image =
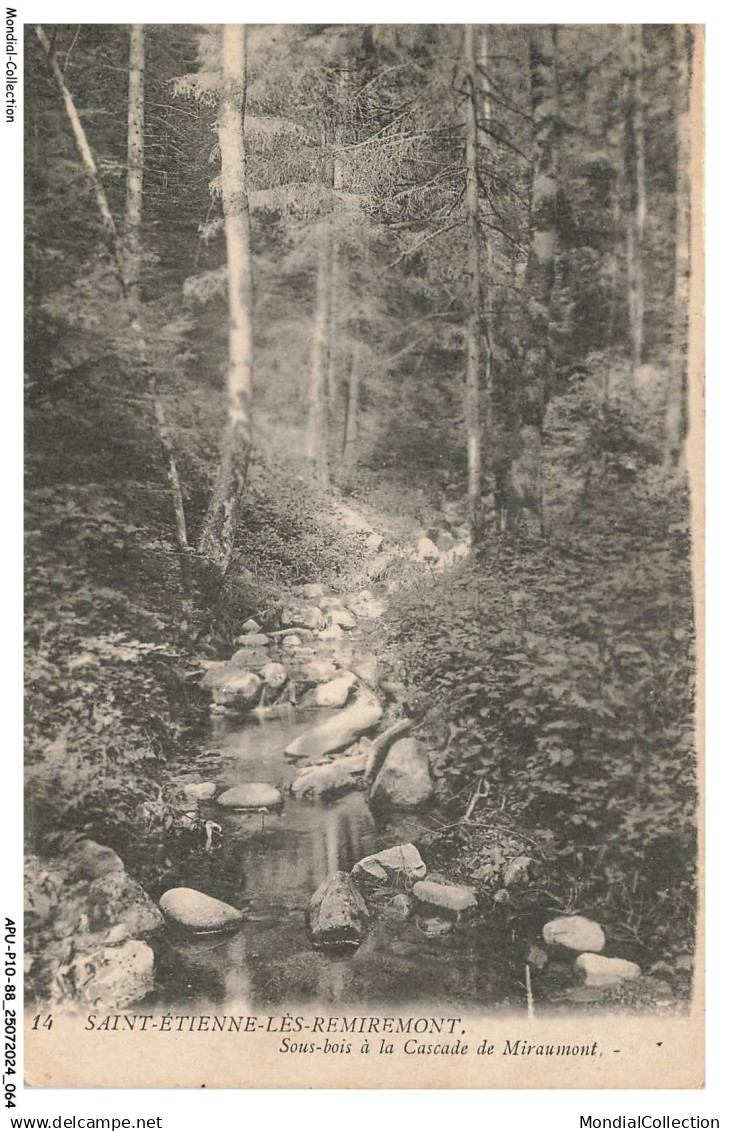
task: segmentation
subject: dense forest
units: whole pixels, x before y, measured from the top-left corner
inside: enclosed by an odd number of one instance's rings
[[[418,814],[417,862],[385,910],[407,918],[417,883],[475,893],[478,931],[510,948],[527,996],[590,1005],[613,1001],[652,1008],[689,997],[697,894],[694,599],[687,443],[703,426],[689,414],[690,309],[697,251],[690,171],[696,152],[698,33],[686,26],[148,26],[84,25],[26,28],[26,653],[28,984],[35,999],[131,1001],[151,991],[148,976],[113,973],[112,949],[132,946],[146,898],[151,935],[161,893],[191,888],[239,906],[229,871],[247,868],[246,846],[300,803],[324,814],[351,785],[385,831],[376,798]],[[217,730],[258,711],[257,726],[319,706],[366,712],[345,738],[316,751],[333,787],[273,783],[311,801],[256,802],[254,823],[232,830],[203,787],[225,744]],[[609,956],[639,964],[642,977],[587,974],[587,990],[551,953],[545,919],[603,926]],[[387,781],[387,735],[402,752],[404,785]],[[339,878],[357,862],[327,840],[324,854]],[[124,861],[113,910],[96,889]],[[118,932],[122,908],[135,907],[136,929]],[[439,928],[426,916],[422,935],[437,948]],[[382,893],[365,893],[373,915],[383,914]],[[153,943],[156,964],[171,963],[163,944]],[[311,669],[332,662],[327,684]]]

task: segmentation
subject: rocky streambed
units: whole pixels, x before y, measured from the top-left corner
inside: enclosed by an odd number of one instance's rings
[[[145,892],[126,873],[118,855],[92,841],[80,841],[55,864],[57,875],[36,869],[27,886],[37,914],[59,889],[78,904],[73,946],[56,974],[56,998],[120,1009],[140,1000],[202,1013],[234,1003],[384,1005],[433,1002],[466,1007],[533,1008],[531,977],[547,967],[591,1000],[605,988],[637,980],[641,969],[620,955],[602,955],[606,939],[598,923],[570,914],[544,923],[538,939],[519,938],[493,908],[529,879],[533,861],[516,838],[472,885],[432,867],[427,844],[442,822],[433,804],[432,754],[411,734],[411,720],[397,709],[400,689],[365,645],[366,630],[383,612],[383,595],[367,590],[336,596],[319,585],[307,585],[283,608],[275,624],[247,621],[230,657],[201,665],[200,682],[210,695],[211,721],[205,747],[178,784],[187,804],[179,819],[191,831],[191,849],[169,864],[156,891]]]

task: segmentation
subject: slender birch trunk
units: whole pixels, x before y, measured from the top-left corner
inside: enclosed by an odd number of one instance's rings
[[[144,29],[142,25],[132,25],[130,32],[129,78],[127,128],[127,174],[125,212],[125,242],[127,289],[130,300],[137,306],[140,301],[141,247],[141,231],[143,208],[145,83],[145,46]]]
[[[347,470],[351,470],[357,462],[359,413],[359,391],[360,363],[358,346],[355,344],[352,351],[347,393],[347,404],[345,428],[343,451],[343,461]]]
[[[244,128],[246,85],[246,29],[244,25],[224,25],[222,35],[222,87],[218,119],[218,133],[221,156],[221,174],[228,276],[228,309],[229,313],[227,386],[228,394],[227,420],[222,440],[219,468],[201,537],[200,553],[224,574],[232,559],[240,501],[245,483],[251,446],[252,336],[252,273],[250,243],[250,227],[245,165]]]
[[[144,72],[144,34],[142,25],[135,25],[132,30],[130,45],[130,75],[128,121],[128,173],[126,209],[125,251],[121,248],[116,227],[88,140],[70,92],[66,86],[63,74],[51,52],[51,45],[42,27],[36,26],[36,34],[46,54],[64,103],[81,159],[91,181],[103,227],[109,242],[118,281],[127,305],[131,333],[143,366],[147,364],[147,345],[144,331],[139,288],[143,186]],[[178,543],[183,554],[188,548],[183,500],[172,440],[163,405],[157,393],[154,374],[150,372],[149,385],[160,442],[165,455]]]
[[[626,233],[626,250],[632,373],[643,363],[645,290],[643,257],[646,208],[645,149],[642,71],[643,63],[642,25],[625,27],[628,57],[627,103],[625,129],[626,163],[629,208]]]
[[[469,282],[465,403],[468,481],[467,494],[472,546],[483,542],[484,530],[481,498],[482,488],[481,413],[481,319],[480,235],[479,216],[477,111],[478,87],[473,26],[467,25],[464,30],[464,57],[468,88],[464,104],[466,145],[466,213],[468,229],[468,262]]]
[[[664,463],[668,466],[678,462],[686,432],[688,369],[689,311],[691,271],[690,227],[691,223],[691,193],[690,48],[688,28],[684,25],[676,25],[674,29],[676,79],[675,93],[676,167],[675,192],[676,196],[675,237],[674,320],[671,370],[667,384],[665,412],[665,438]]]
[[[310,464],[313,477],[321,487],[327,487],[329,480],[327,430],[326,391],[326,371],[327,339],[330,311],[331,289],[331,235],[328,230],[319,234],[317,263],[315,307],[311,336],[308,420],[306,443],[306,456]]]
[[[492,366],[492,346],[490,334],[493,293],[492,283],[493,271],[493,248],[490,228],[486,226],[482,236],[484,267],[483,300],[486,312],[486,331],[483,341],[483,355],[484,389],[483,402],[484,432],[487,442],[491,444],[493,432],[493,389]],[[482,26],[479,37],[479,65],[481,73],[481,120],[488,128],[491,118],[491,101],[489,73],[489,29]],[[484,143],[484,149],[488,148],[488,143]]]
[[[89,143],[71,94],[67,87],[61,69],[52,53],[50,42],[42,26],[36,25],[35,32],[42,46],[61,94],[82,162],[94,191],[95,198],[105,234],[108,240],[115,259],[119,260],[118,240],[116,227]]]
[[[178,545],[183,555],[183,576],[186,582],[185,556],[188,550],[187,530],[181,486],[172,439],[163,402],[159,396],[154,371],[148,367],[147,336],[144,329],[144,310],[141,299],[141,274],[144,160],[145,80],[145,38],[143,25],[132,25],[130,32],[129,76],[127,130],[127,172],[124,237],[124,269],[127,298],[141,363],[148,372],[148,385],[152,399],[158,435],[166,463],[168,481],[173,508]]]

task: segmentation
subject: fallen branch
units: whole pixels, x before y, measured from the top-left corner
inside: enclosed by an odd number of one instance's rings
[[[387,729],[371,743],[367,751],[368,755],[364,776],[364,782],[369,783],[374,779],[381,768],[387,752],[394,741],[399,737],[406,734],[412,728],[413,720],[409,719],[401,719]]]

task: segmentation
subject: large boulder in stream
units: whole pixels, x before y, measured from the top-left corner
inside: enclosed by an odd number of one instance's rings
[[[191,888],[173,888],[164,893],[160,900],[160,908],[168,922],[184,929],[198,933],[218,932],[233,928],[243,922],[243,914],[237,909],[215,898]]]
[[[393,744],[386,756],[384,763],[371,788],[370,795],[370,802],[373,807],[414,808],[426,804],[431,798],[433,790],[428,753],[416,738],[402,738]]]
[[[262,681],[258,675],[250,671],[243,670],[239,671],[231,671],[223,683],[214,688],[213,694],[214,700],[217,704],[239,710],[244,710],[256,704],[260,698]]]
[[[358,678],[351,672],[345,672],[332,680],[318,685],[309,692],[301,702],[301,706],[308,706],[328,708],[339,708],[345,705],[352,689]]]
[[[292,794],[299,797],[333,797],[357,789],[365,770],[367,758],[366,754],[355,755],[338,758],[331,762],[308,767],[300,772],[294,780],[291,787]]]
[[[360,694],[351,705],[332,717],[318,724],[297,737],[286,747],[285,754],[290,757],[316,759],[328,753],[346,748],[361,734],[370,729],[378,723],[382,715],[382,706],[372,694]]]
[[[254,810],[267,809],[273,811],[279,810],[283,807],[284,801],[282,794],[275,786],[264,782],[246,782],[228,789],[217,798],[217,804],[224,808],[242,810]]]
[[[314,948],[354,950],[362,943],[369,927],[370,917],[366,903],[347,872],[338,871],[326,878],[313,895],[307,911],[307,925]]]

